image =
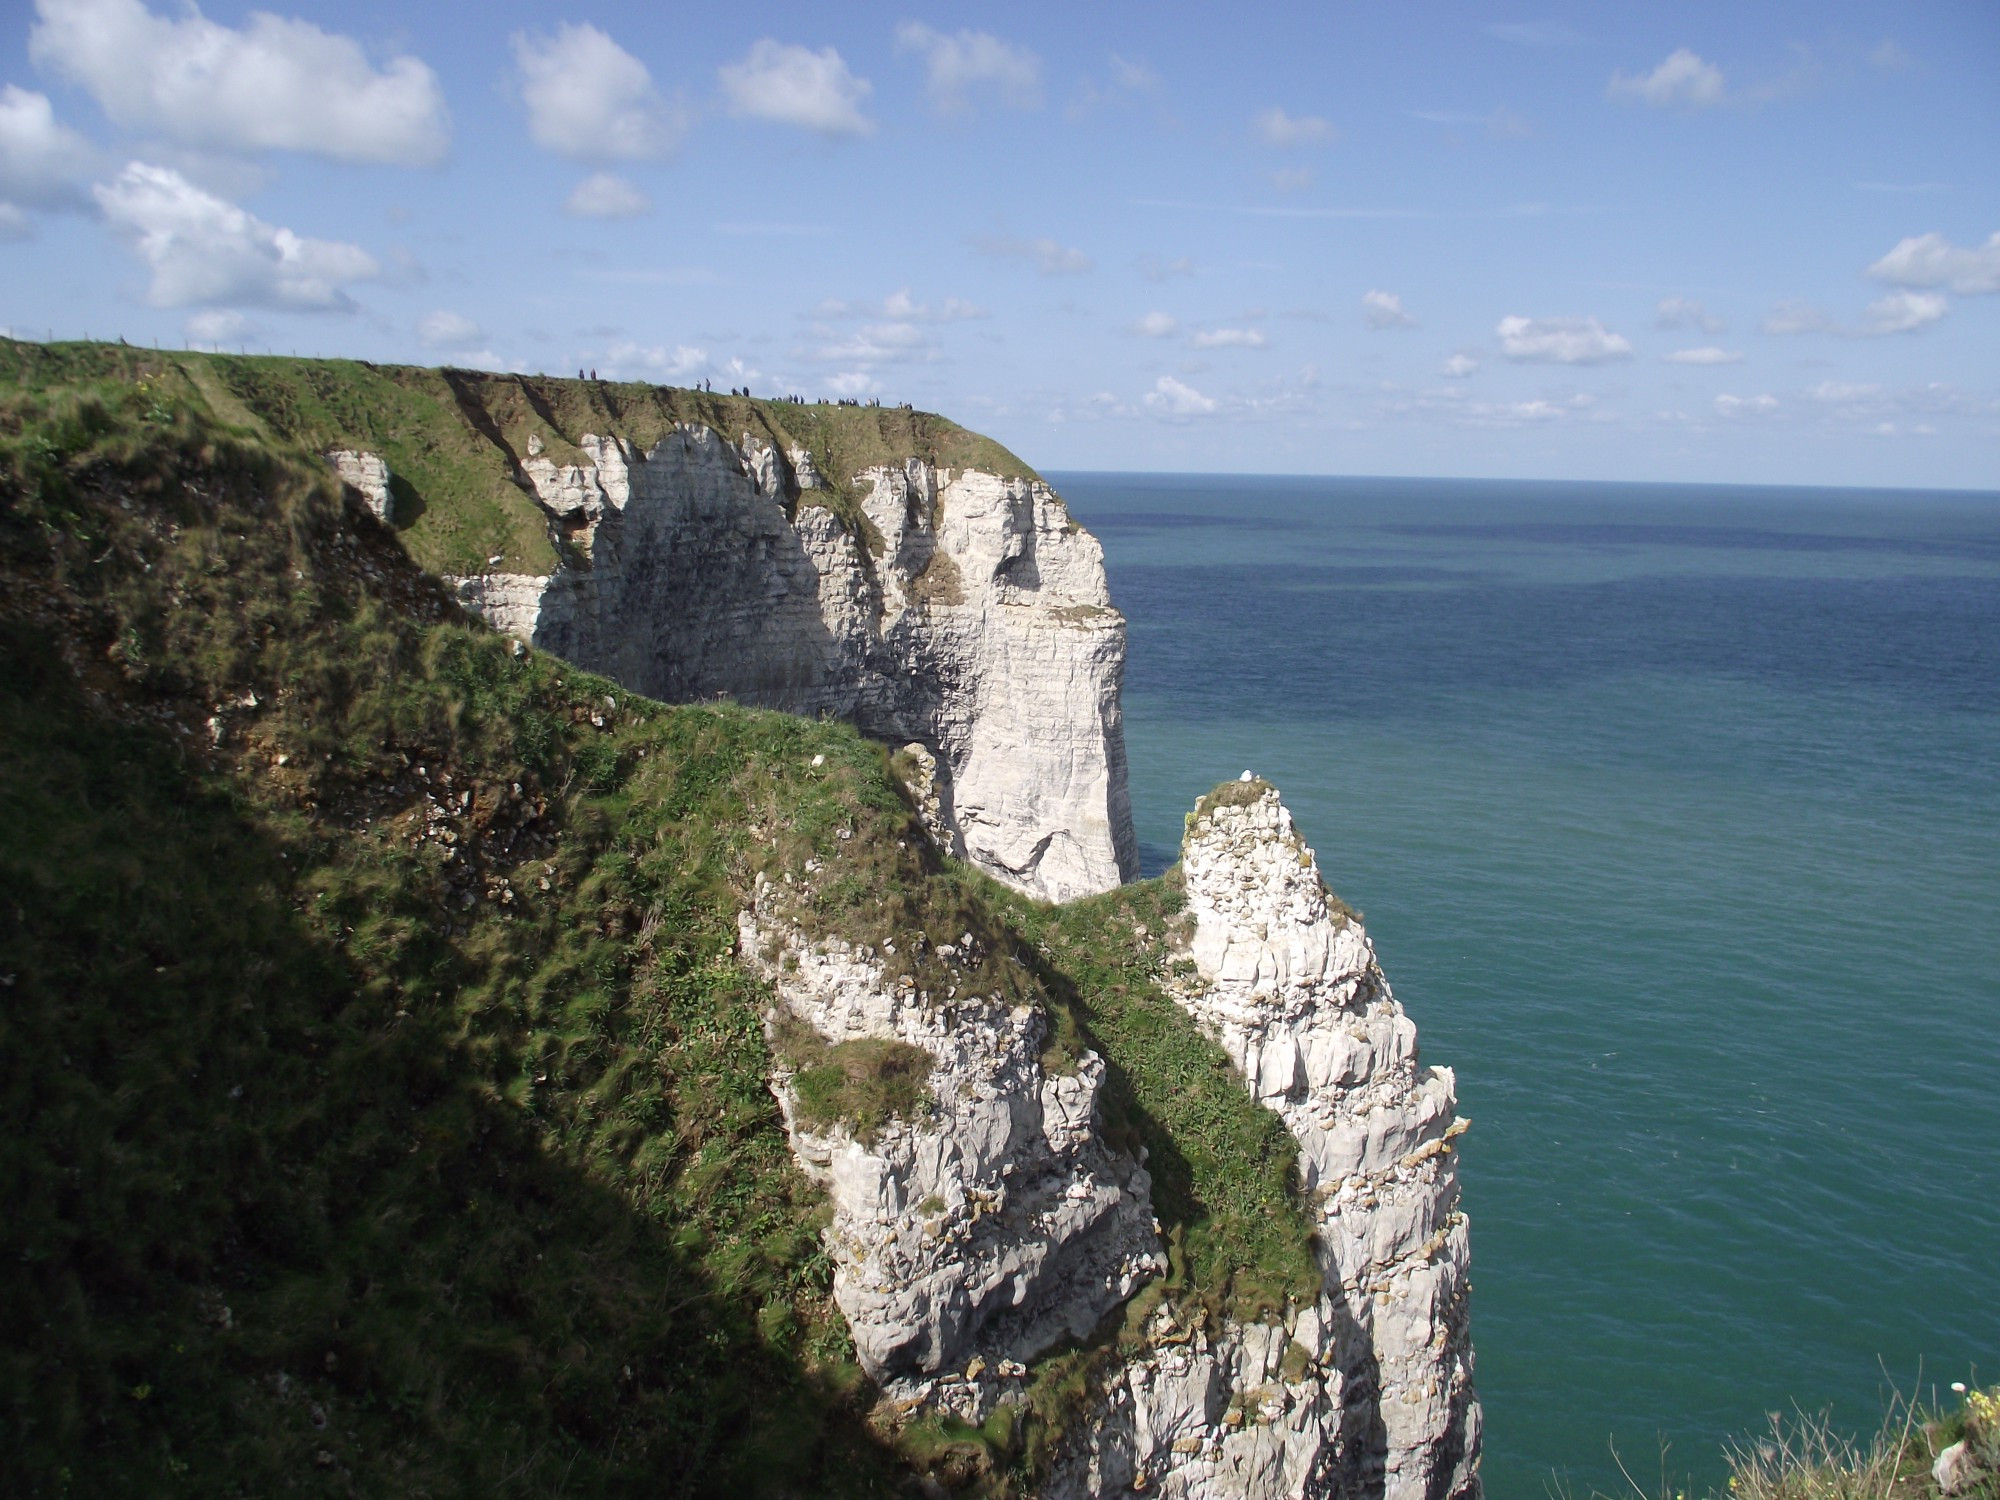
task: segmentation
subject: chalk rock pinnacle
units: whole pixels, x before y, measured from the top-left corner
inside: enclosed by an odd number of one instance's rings
[[[1458,1210],[1453,1082],[1450,1071],[1419,1066],[1414,1027],[1392,996],[1361,924],[1330,897],[1276,790],[1253,776],[1218,787],[1190,815],[1182,856],[1193,975],[1169,986],[1175,997],[1231,1055],[1254,1097],[1281,1116],[1300,1145],[1299,1178],[1318,1221],[1323,1290],[1315,1302],[1262,1322],[1156,1331],[1152,1344],[1107,1381],[1103,1401],[1046,1486],[1048,1500],[1135,1494],[1201,1500],[1477,1500],[1481,1417],[1472,1386],[1466,1218]]]

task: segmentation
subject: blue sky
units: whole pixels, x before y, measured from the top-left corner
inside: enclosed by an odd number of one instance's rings
[[[0,323],[16,332],[541,370],[915,402],[995,435],[1040,467],[1698,480],[2000,488],[2000,8],[1989,3],[1561,5],[953,7],[290,3],[271,10],[139,0],[12,0],[0,22]]]

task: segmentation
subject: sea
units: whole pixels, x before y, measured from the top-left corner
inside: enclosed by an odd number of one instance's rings
[[[1124,728],[1145,874],[1176,859],[1183,815],[1203,791],[1248,769],[1277,783],[1334,888],[1365,917],[1395,994],[1419,1026],[1424,1062],[1451,1066],[1471,1126],[1460,1169],[1473,1253],[1472,1318],[1490,1498],[1697,1493],[1725,1482],[1724,1446],[1758,1441],[1776,1414],[1866,1436],[1898,1396],[1948,1399],[1950,1381],[2000,1378],[2000,493],[1453,480],[1062,473],[1048,477],[1103,545],[1113,599],[1130,621]]]

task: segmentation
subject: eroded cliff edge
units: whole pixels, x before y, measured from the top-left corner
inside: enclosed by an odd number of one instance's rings
[[[644,449],[620,435],[580,434],[578,462],[556,464],[532,435],[521,468],[563,542],[561,566],[546,576],[495,571],[455,579],[462,601],[498,628],[667,702],[723,697],[809,716],[837,716],[890,743],[917,743],[936,760],[938,811],[957,852],[1012,887],[1057,902],[1110,887],[1137,874],[1119,703],[1125,623],[1111,605],[1099,546],[1040,479],[939,466],[919,456],[824,480],[810,451],[684,421]]]
[[[975,1427],[1042,1401],[1050,1366],[1034,1363],[1063,1344],[1091,1351],[1070,1373],[1085,1388],[1048,1459],[1042,1493],[1065,1500],[1143,1494],[1222,1500],[1381,1496],[1396,1500],[1459,1500],[1479,1494],[1480,1409],[1473,1391],[1466,1220],[1459,1207],[1453,1074],[1419,1063],[1415,1028],[1392,994],[1361,923],[1332,896],[1275,788],[1253,778],[1217,789],[1190,814],[1181,864],[1168,883],[1170,916],[1155,929],[1113,903],[1099,916],[1141,955],[1140,972],[1223,1053],[1233,1083],[1282,1120],[1296,1154],[1294,1211],[1308,1222],[1314,1276],[1260,1289],[1190,1275],[1163,1240],[1145,1157],[1106,1109],[1106,1077],[1147,1063],[1121,1050],[1088,991],[1077,993],[1069,1046],[1056,1044],[1062,1001],[1045,992],[1040,1006],[994,992],[979,939],[855,941],[812,931],[795,916],[809,898],[793,881],[761,880],[739,922],[741,951],[777,997],[768,1023],[781,1063],[772,1079],[799,1159],[830,1193],[834,1296],[899,1422],[934,1412]],[[901,1047],[930,1092],[926,1104],[860,1131],[801,1107],[806,1063],[784,1061],[796,1057]],[[802,883],[838,879],[838,859]]]

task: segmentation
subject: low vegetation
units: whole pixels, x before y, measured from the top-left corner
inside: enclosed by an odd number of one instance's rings
[[[927,1052],[901,1041],[860,1037],[829,1046],[803,1027],[796,1027],[784,1060],[795,1069],[792,1079],[800,1122],[813,1127],[845,1126],[863,1144],[873,1144],[883,1126],[893,1120],[916,1118],[930,1102],[928,1079],[933,1060]]]
[[[338,448],[366,449],[384,456],[396,478],[396,526],[410,556],[439,573],[474,574],[484,569],[547,574],[557,562],[556,545],[519,469],[534,438],[558,464],[588,461],[575,442],[587,433],[623,435],[645,451],[684,421],[706,425],[736,442],[748,435],[781,448],[810,451],[827,487],[816,496],[866,541],[870,531],[848,482],[867,467],[902,464],[912,454],[952,468],[977,467],[1009,477],[1035,477],[1034,471],[1000,445],[934,414],[894,407],[803,405],[643,384],[387,365],[354,361],[160,351],[92,343],[42,345],[0,338],[0,384],[51,387],[99,381],[149,386],[154,400],[184,407],[253,436],[317,455]]]
[[[1772,1413],[1764,1433],[1731,1441],[1723,1453],[1730,1473],[1721,1491],[1710,1491],[1706,1500],[1946,1500],[2000,1500],[2000,1386],[1984,1390],[1957,1382],[1950,1399],[1926,1404],[1898,1393],[1891,1398],[1877,1431],[1859,1438],[1846,1435],[1824,1413]],[[1664,1453],[1658,1481],[1642,1481],[1618,1458],[1625,1487],[1613,1496],[1594,1490],[1590,1500],[1689,1500],[1687,1489],[1668,1476]],[[1934,1472],[1941,1456],[1961,1445],[1954,1488],[1943,1490]],[[1568,1496],[1567,1486],[1557,1485],[1553,1493]]]
[[[760,874],[796,893],[790,920],[873,951],[891,974],[941,980],[940,946],[979,992],[1044,1008],[1048,1066],[1071,1069],[1086,1044],[1111,1057],[1113,1128],[1150,1152],[1181,1297],[1219,1309],[1273,1306],[1304,1252],[1282,1141],[1151,978],[1172,892],[1159,884],[1066,915],[1033,907],[931,850],[881,747],[843,727],[719,704],[663,707],[470,624],[394,534],[341,495],[315,454],[327,436],[380,439],[379,371],[0,343],[0,1094],[11,1127],[0,1144],[0,1390],[15,1494],[900,1494],[914,1464],[976,1489],[1027,1491],[1075,1409],[1092,1351],[1047,1360],[1019,1425],[884,1436],[831,1297],[822,1194],[795,1168],[769,1087],[768,993],[734,958],[734,918]],[[926,1106],[924,1054],[890,1043],[848,1043],[802,1060],[802,1107],[863,1133]],[[828,422],[919,417],[846,408]]]
[[[1181,918],[1183,899],[1176,872],[1054,908],[1011,897],[1020,930],[1037,944],[1043,984],[1071,1008],[1084,1039],[1107,1061],[1106,1126],[1125,1147],[1145,1156],[1157,1214],[1167,1227],[1178,1288],[1216,1314],[1251,1319],[1318,1296],[1322,1278],[1312,1245],[1313,1222],[1296,1188],[1297,1145],[1277,1115],[1255,1103],[1221,1046],[1203,1033],[1166,991],[1169,931]]]

